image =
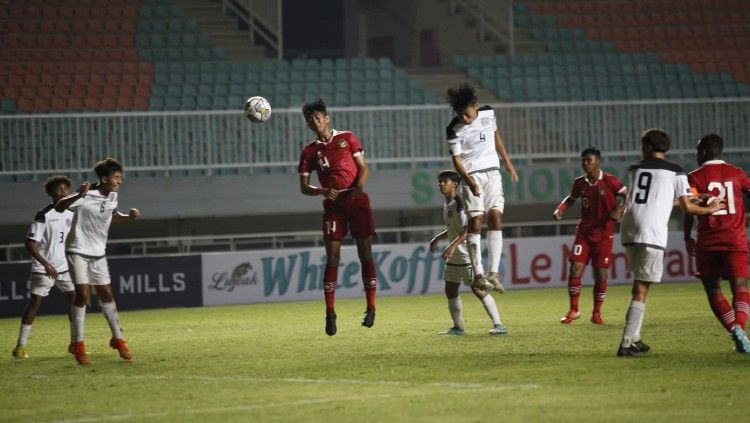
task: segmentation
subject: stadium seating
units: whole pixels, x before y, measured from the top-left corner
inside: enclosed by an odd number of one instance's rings
[[[510,101],[579,101],[602,100],[730,97],[750,95],[750,29],[746,24],[750,19],[750,3],[731,0],[690,0],[683,3],[661,0],[645,2],[579,1],[552,1],[516,2],[514,6],[515,25],[529,30],[534,38],[547,44],[547,53],[475,57],[456,57],[453,62],[504,99]]]
[[[275,107],[297,106],[305,100],[321,96],[340,106],[431,103],[439,100],[385,59],[356,59],[235,62],[176,7],[167,0],[126,1],[84,0],[73,7],[60,0],[32,0],[22,5],[0,5],[0,114],[92,111],[234,109],[240,108],[246,95],[264,95],[270,99]]]

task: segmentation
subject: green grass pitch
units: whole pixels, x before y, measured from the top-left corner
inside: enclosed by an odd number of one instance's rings
[[[653,348],[647,355],[633,359],[615,357],[629,296],[629,286],[611,287],[604,308],[605,326],[597,327],[589,322],[591,287],[585,287],[581,299],[583,318],[566,327],[557,321],[568,308],[565,289],[515,291],[495,296],[510,335],[489,337],[490,324],[479,302],[468,293],[462,294],[467,335],[460,337],[435,336],[451,325],[444,296],[380,297],[376,325],[369,330],[360,326],[364,299],[337,301],[339,332],[334,338],[324,335],[323,301],[147,311],[121,313],[121,322],[136,360],[123,363],[107,345],[109,330],[101,313],[87,315],[87,344],[93,364],[81,368],[66,351],[69,327],[64,316],[41,316],[35,323],[28,346],[29,360],[12,359],[19,319],[0,319],[0,343],[6,351],[0,361],[0,422],[219,421],[413,421],[417,422],[540,421],[746,421],[750,412],[750,355],[735,354],[730,338],[713,317],[698,282],[654,286],[647,303],[643,337]]]

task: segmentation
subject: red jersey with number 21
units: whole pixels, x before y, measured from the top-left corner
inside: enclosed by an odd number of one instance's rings
[[[581,198],[581,218],[578,223],[576,230],[576,236],[593,241],[599,241],[612,236],[614,232],[615,221],[610,218],[610,212],[616,208],[616,195],[625,189],[623,184],[617,177],[600,170],[600,176],[593,185],[587,180],[585,175],[576,179],[571,190],[570,197],[574,199]]]
[[[744,202],[742,196],[743,192],[750,190],[750,180],[742,169],[720,160],[706,161],[702,166],[688,174],[689,185],[700,193],[707,193],[715,197],[724,198],[727,207],[710,215],[698,215],[698,228],[697,249],[701,251],[748,251],[748,246],[746,236],[745,213]]]
[[[317,172],[318,180],[323,188],[331,188],[339,190],[351,188],[357,179],[358,169],[354,158],[365,153],[363,148],[355,133],[348,131],[339,131],[333,130],[333,134],[330,140],[326,142],[316,140],[310,143],[303,148],[298,168],[299,174],[310,174],[313,170]]]

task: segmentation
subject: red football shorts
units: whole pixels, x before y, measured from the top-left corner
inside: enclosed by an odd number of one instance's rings
[[[570,261],[583,263],[585,265],[590,262],[594,268],[605,269],[609,268],[611,264],[612,254],[613,238],[609,237],[597,242],[576,236],[569,258]]]
[[[375,229],[369,197],[365,192],[358,195],[353,195],[350,191],[339,195],[335,201],[324,200],[324,208],[322,229],[325,240],[342,240],[351,230],[352,238],[358,239],[375,235]]]
[[[702,278],[710,279],[723,278],[748,278],[748,252],[744,251],[708,251],[704,252],[696,251],[696,258],[697,275]]]

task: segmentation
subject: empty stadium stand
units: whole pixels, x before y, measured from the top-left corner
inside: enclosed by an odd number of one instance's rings
[[[750,95],[750,26],[750,3],[736,0],[691,0],[682,2],[658,1],[551,1],[517,2],[514,7],[516,26],[530,30],[535,38],[547,44],[547,52],[512,56],[458,56],[453,62],[507,101],[561,101],[729,97]]]

